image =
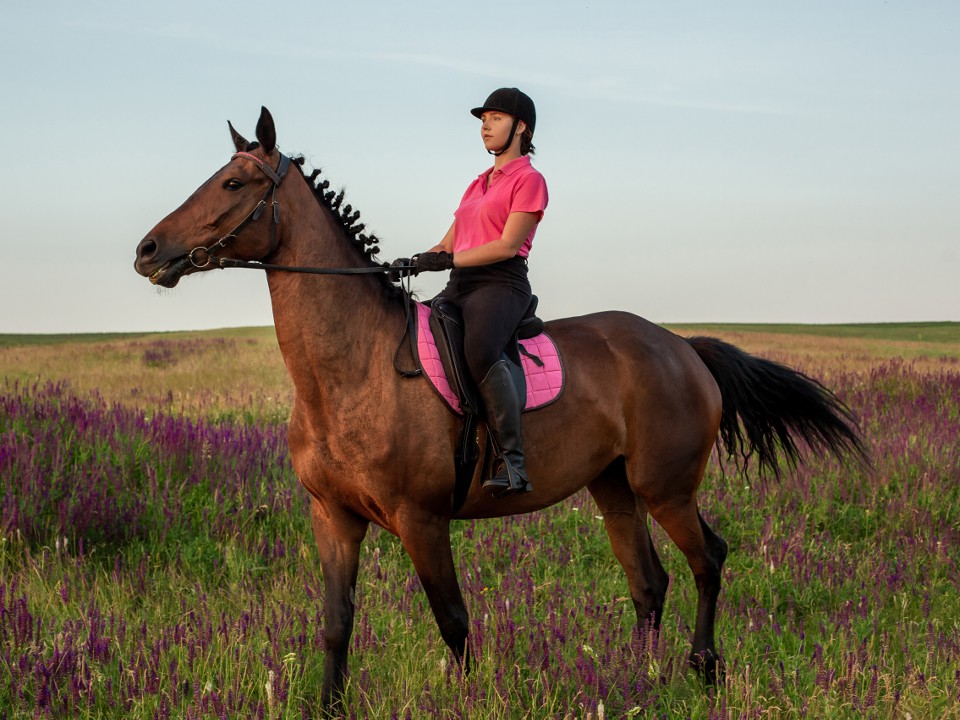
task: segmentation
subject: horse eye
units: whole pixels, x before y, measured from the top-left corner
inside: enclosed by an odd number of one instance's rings
[[[243,187],[243,183],[236,179],[232,178],[224,182],[223,186],[225,189],[233,191],[238,190]]]

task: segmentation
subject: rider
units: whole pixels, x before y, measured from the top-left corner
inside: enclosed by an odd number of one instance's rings
[[[481,138],[488,153],[494,156],[494,164],[469,185],[454,215],[454,221],[438,245],[414,257],[415,272],[452,270],[447,286],[439,295],[461,308],[464,325],[464,347],[470,374],[478,387],[485,409],[487,423],[500,456],[492,477],[482,484],[498,498],[532,490],[525,468],[520,418],[524,403],[514,378],[521,366],[513,336],[531,301],[531,290],[528,278],[527,259],[536,230],[549,200],[544,178],[530,163],[536,116],[533,100],[517,88],[500,88],[491,93],[483,105],[470,110],[481,122]]]

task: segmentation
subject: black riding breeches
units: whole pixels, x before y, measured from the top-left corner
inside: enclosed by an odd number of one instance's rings
[[[448,284],[438,296],[453,302],[462,312],[464,328],[464,349],[469,370],[474,381],[479,384],[505,351],[512,361],[520,366],[520,359],[512,339],[530,304],[531,292],[525,259],[516,257],[494,264],[473,268],[456,268],[451,272]]]

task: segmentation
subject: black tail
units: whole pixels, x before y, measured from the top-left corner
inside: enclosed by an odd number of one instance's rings
[[[732,345],[715,338],[695,337],[687,340],[715,378],[722,394],[722,412],[720,438],[727,453],[746,466],[751,456],[756,455],[759,466],[780,475],[777,459],[777,448],[782,450],[792,468],[801,457],[795,438],[802,439],[810,448],[828,450],[841,460],[852,452],[860,461],[867,462],[855,416],[835,394],[816,380],[778,363],[753,356]]]

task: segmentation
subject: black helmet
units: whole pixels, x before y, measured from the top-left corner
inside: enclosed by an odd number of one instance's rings
[[[503,112],[521,120],[526,124],[532,134],[535,128],[536,118],[536,112],[534,103],[530,97],[516,88],[500,88],[490,94],[483,106],[471,109],[471,113],[478,118],[486,111],[494,110]]]

